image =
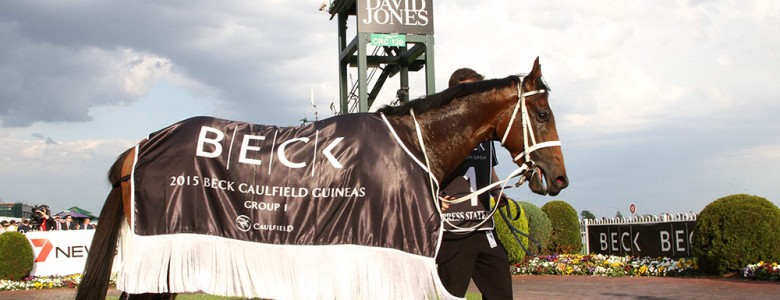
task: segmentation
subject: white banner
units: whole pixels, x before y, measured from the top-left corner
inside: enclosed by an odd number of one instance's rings
[[[34,266],[30,275],[35,276],[69,275],[83,272],[89,250],[95,230],[70,230],[66,231],[38,231],[25,233],[33,248],[34,256]],[[115,258],[114,266],[114,270],[118,270]]]

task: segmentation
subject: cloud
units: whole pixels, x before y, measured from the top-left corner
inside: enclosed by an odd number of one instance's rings
[[[4,137],[0,146],[0,177],[4,183],[1,196],[5,201],[33,204],[49,204],[54,209],[63,209],[75,205],[98,212],[110,187],[106,179],[106,173],[117,155],[135,142],[131,140],[75,140],[53,144],[46,141],[50,138],[35,133],[33,140]]]
[[[157,80],[166,80],[192,93],[194,97],[207,98],[217,103],[219,116],[257,122],[290,125],[307,112],[309,91],[326,96],[325,102],[337,102],[337,74],[334,21],[317,9],[319,4],[258,2],[140,3],[136,1],[113,1],[109,3],[71,2],[63,6],[30,1],[7,3],[0,15],[0,38],[9,45],[0,61],[0,75],[8,79],[0,93],[0,121],[4,127],[30,126],[33,122],[82,122],[91,120],[90,107],[134,104]],[[590,5],[571,3],[535,3],[519,11],[511,1],[482,1],[469,6],[453,3],[436,4],[437,65],[440,75],[468,63],[493,78],[527,71],[534,56],[541,56],[546,75],[553,86],[578,87],[556,90],[554,96],[566,101],[558,110],[559,122],[594,133],[617,134],[654,127],[658,120],[689,117],[675,113],[704,108],[716,113],[736,97],[731,89],[749,84],[738,79],[732,87],[721,76],[751,67],[740,53],[753,53],[767,62],[778,61],[776,42],[756,38],[778,33],[770,17],[778,5],[757,1],[743,5],[703,2],[676,2],[666,5],[614,2],[609,5]],[[730,43],[744,32],[751,32],[754,43]],[[477,23],[490,34],[462,34],[473,31]],[[757,75],[777,76],[775,72],[764,73],[767,68],[756,66]],[[471,59],[485,52],[498,59]],[[393,93],[384,93],[379,101],[390,100]],[[417,80],[413,97],[422,94]],[[447,77],[439,76],[440,88]]]
[[[323,61],[335,61],[334,31],[322,24],[330,24],[327,14],[317,11],[318,5],[302,3],[279,5],[245,2],[217,3],[140,3],[136,1],[114,1],[110,3],[72,2],[59,4],[31,2],[4,2],[0,11],[0,41],[11,46],[0,49],[0,77],[5,79],[0,90],[0,124],[4,127],[27,127],[36,122],[83,122],[91,120],[90,107],[126,105],[145,95],[156,81],[163,79],[187,89],[197,97],[211,98],[225,107],[224,112],[233,117],[282,121],[277,111],[270,113],[269,106],[291,112],[301,109],[296,103],[306,103],[310,89],[337,73],[337,68],[322,68]],[[334,45],[331,51],[323,51],[324,44]]]
[[[33,133],[32,136],[43,140],[46,143],[44,144],[55,145],[60,143],[56,141],[49,137],[43,135],[39,133]]]
[[[134,101],[140,96],[144,95],[159,76],[153,74],[166,72],[166,66],[147,62],[156,60],[159,64],[160,59],[147,56],[125,49],[111,51],[95,48],[72,49],[31,43],[23,40],[10,40],[16,47],[4,47],[0,49],[0,77],[5,79],[0,94],[0,121],[4,127],[27,127],[36,122],[82,122],[92,120],[88,110],[94,106],[126,103]]]
[[[492,79],[529,71],[534,58],[540,56],[544,75],[552,87],[551,100],[573,184],[560,195],[580,209],[613,215],[618,204],[629,200],[660,213],[668,207],[686,205],[679,210],[697,210],[724,193],[746,191],[764,195],[779,195],[770,170],[780,167],[775,154],[780,136],[778,90],[780,75],[780,26],[776,25],[780,10],[778,1],[695,1],[647,2],[601,1],[596,4],[576,1],[532,2],[518,5],[516,1],[436,1],[434,5],[436,90],[444,89],[449,72],[461,67],[472,67]],[[319,10],[320,1],[209,1],[153,2],[117,0],[113,1],[0,1],[0,130],[0,178],[15,187],[50,173],[60,178],[91,177],[77,172],[98,174],[86,184],[62,180],[62,188],[103,186],[105,170],[117,154],[145,133],[191,113],[207,113],[224,118],[264,124],[296,125],[302,117],[314,118],[309,98],[313,89],[320,119],[331,115],[327,107],[339,100],[336,22]],[[410,75],[412,97],[425,94],[424,76],[419,72]],[[395,78],[390,79],[378,101],[395,97]],[[47,197],[42,190],[30,189],[33,194],[17,193],[3,198]],[[113,132],[105,120],[106,116],[123,121]],[[120,143],[119,132],[132,136]]]

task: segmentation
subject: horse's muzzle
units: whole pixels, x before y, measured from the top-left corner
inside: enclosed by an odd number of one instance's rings
[[[552,174],[545,172],[545,168],[540,167],[533,173],[529,179],[529,188],[535,193],[542,195],[547,195],[554,196],[558,195],[560,191],[568,187],[568,179],[564,172],[562,175],[550,176]]]

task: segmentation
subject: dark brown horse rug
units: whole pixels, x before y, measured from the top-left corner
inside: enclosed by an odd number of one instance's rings
[[[440,240],[441,219],[434,200],[427,169],[400,144],[388,124],[377,114],[351,114],[332,118],[300,127],[265,126],[205,117],[188,119],[152,134],[136,146],[137,158],[131,178],[133,185],[132,217],[121,241],[121,267],[118,288],[130,293],[191,292],[201,291],[217,295],[287,299],[326,298],[330,299],[365,298],[411,299],[449,297],[439,283],[434,260]]]

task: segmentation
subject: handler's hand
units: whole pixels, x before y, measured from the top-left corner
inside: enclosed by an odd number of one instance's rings
[[[441,211],[443,212],[447,210],[449,208],[450,204],[447,202],[445,201],[451,201],[456,199],[455,197],[448,195],[443,195],[439,197],[439,198],[441,205]]]
[[[497,204],[499,208],[503,208],[511,199],[504,195],[502,195],[502,196],[498,202]]]

